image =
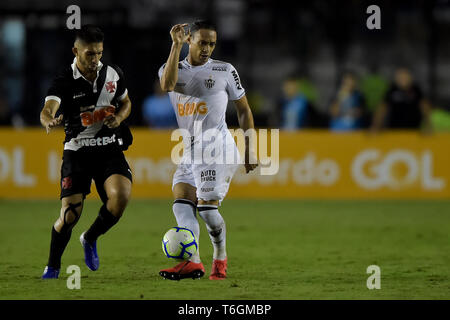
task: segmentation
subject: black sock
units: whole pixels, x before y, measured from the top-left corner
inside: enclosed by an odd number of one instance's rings
[[[88,230],[84,235],[85,240],[90,243],[95,242],[99,236],[105,233],[120,220],[120,219],[107,210],[106,205],[103,205],[100,210],[98,216],[94,222]]]
[[[61,258],[64,251],[70,239],[72,231],[70,230],[63,230],[59,233],[52,227],[51,239],[49,259],[48,262],[48,266],[56,269],[60,269],[61,265]]]

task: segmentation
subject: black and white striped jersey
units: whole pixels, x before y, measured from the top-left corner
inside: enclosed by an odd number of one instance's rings
[[[122,70],[118,67],[114,65],[107,65],[100,62],[97,69],[97,77],[94,82],[90,82],[81,74],[76,65],[76,57],[70,67],[66,68],[54,79],[52,84],[48,91],[45,101],[52,99],[60,103],[58,113],[63,113],[65,135],[64,146],[64,150],[71,150],[76,151],[81,150],[116,149],[120,149],[123,142],[120,136],[120,129],[124,129],[122,124],[119,128],[111,129],[104,125],[104,118],[110,114],[115,113],[120,101],[127,96],[127,90]]]

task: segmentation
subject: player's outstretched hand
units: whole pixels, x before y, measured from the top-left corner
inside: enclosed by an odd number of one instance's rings
[[[118,118],[113,114],[111,114],[106,117],[105,117],[104,121],[104,125],[105,125],[109,128],[115,128],[119,126],[120,124],[120,122]]]
[[[55,118],[54,118],[48,122],[46,126],[46,130],[47,134],[49,134],[52,128],[53,128],[60,125],[62,123],[63,119],[63,115],[62,114]]]
[[[189,33],[186,33],[184,27],[185,27],[189,24],[186,23],[184,24],[177,24],[172,27],[170,31],[170,33],[173,43],[178,44],[182,44],[187,41],[188,36],[189,38]]]

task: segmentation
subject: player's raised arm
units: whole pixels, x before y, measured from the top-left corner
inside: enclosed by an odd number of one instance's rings
[[[160,81],[162,90],[169,92],[174,90],[176,83],[178,79],[178,65],[180,53],[184,42],[186,42],[190,34],[186,34],[184,27],[189,24],[177,24],[170,29],[170,33],[172,40],[172,44],[170,53],[162,74]]]
[[[234,101],[235,106],[237,111],[238,119],[240,127],[245,132],[249,129],[254,129],[254,122],[252,113],[247,99],[245,95],[239,99]],[[250,172],[257,167],[257,161],[256,150],[251,150],[249,142],[246,138],[245,145],[246,145],[245,158],[245,165],[246,173]]]
[[[44,106],[40,114],[40,121],[43,127],[45,127],[47,134],[51,131],[51,129],[61,124],[63,120],[63,116],[62,113],[59,117],[55,118],[55,115],[61,103],[53,99],[50,99],[46,101]]]

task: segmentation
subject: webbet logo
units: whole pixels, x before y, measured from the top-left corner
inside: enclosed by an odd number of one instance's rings
[[[443,178],[433,177],[433,155],[431,151],[427,150],[422,152],[421,156],[417,156],[408,150],[396,149],[389,152],[383,156],[379,150],[375,149],[369,149],[359,153],[355,158],[351,167],[351,173],[353,178],[361,187],[373,190],[386,186],[392,189],[398,189],[409,186],[419,181],[424,190],[442,190],[445,186],[445,181]]]

